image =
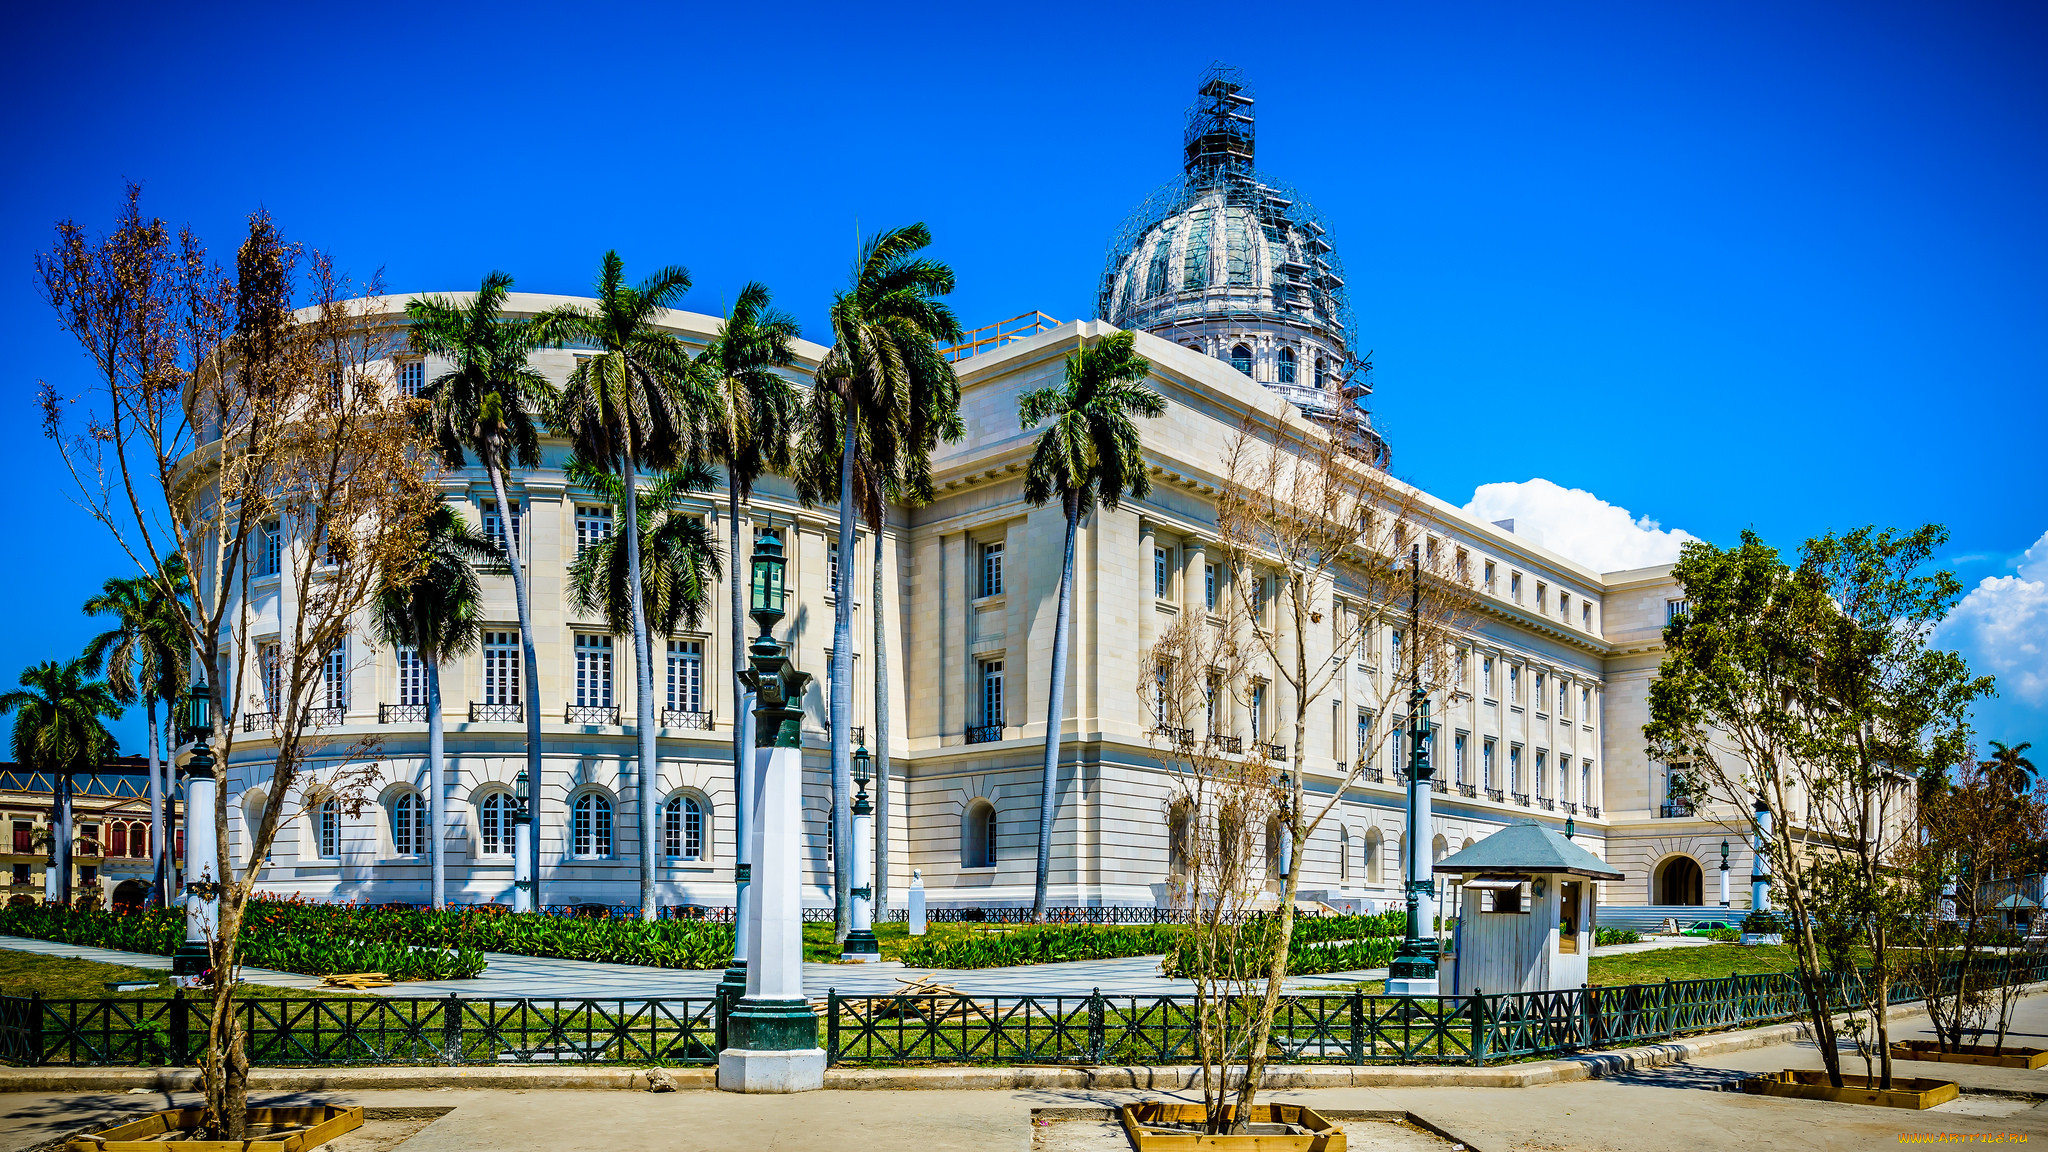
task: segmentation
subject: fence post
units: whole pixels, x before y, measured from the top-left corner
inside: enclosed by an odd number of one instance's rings
[[[827,1003],[827,1020],[826,1061],[828,1067],[838,1064],[840,1043],[839,1000],[835,988],[828,988]]]
[[[1353,1064],[1363,1064],[1365,1060],[1365,998],[1362,989],[1355,987],[1350,998],[1350,1040],[1351,1056]],[[1441,1012],[1441,1000],[1438,1008]],[[1411,1054],[1404,1053],[1404,1058]]]
[[[43,1035],[43,1011],[42,996],[40,992],[32,992],[30,997],[29,1014],[25,1037],[28,1053],[28,1065],[39,1066],[43,1064],[45,1059],[45,1049]]]
[[[1106,1044],[1105,1001],[1098,988],[1091,988],[1089,1000],[1089,1018],[1088,1059],[1090,1063],[1098,1063],[1102,1061]]]
[[[175,988],[170,1006],[169,1039],[169,1059],[173,1066],[186,1066],[190,1061],[190,1005],[182,988]]]
[[[714,1046],[716,1052],[722,1052],[727,1048],[728,1032],[727,1016],[729,1005],[727,987],[722,983],[714,989],[713,1000]]]
[[[1472,1036],[1469,1048],[1474,1065],[1482,1066],[1487,1062],[1490,1033],[1490,1029],[1487,1023],[1485,1001],[1482,988],[1475,988],[1470,1000],[1469,1014],[1472,1024]]]
[[[462,1001],[458,994],[451,992],[443,1004],[443,1063],[454,1064],[463,1064],[462,1017]]]
[[[1664,1024],[1664,1030],[1668,1038],[1675,1034],[1674,1020],[1671,1005],[1671,997],[1672,979],[1666,976],[1659,990],[1659,1008],[1660,1016]]]
[[[1577,1000],[1578,1006],[1577,1036],[1581,1050],[1593,1048],[1595,1044],[1592,1028],[1593,1016],[1592,995],[1587,984],[1582,982]]]

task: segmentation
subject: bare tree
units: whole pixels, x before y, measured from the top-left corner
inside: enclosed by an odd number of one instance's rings
[[[56,245],[36,261],[45,296],[88,352],[99,379],[75,396],[43,384],[39,398],[44,427],[75,484],[77,501],[149,577],[176,554],[194,575],[183,624],[220,721],[210,741],[226,764],[245,710],[266,712],[276,743],[259,817],[246,830],[239,868],[228,835],[228,795],[221,789],[213,812],[218,858],[189,881],[218,882],[218,923],[209,941],[214,1003],[205,1062],[206,1128],[235,1140],[245,1133],[248,1058],[232,1001],[244,913],[279,827],[298,814],[290,799],[334,794],[359,807],[373,747],[322,734],[345,712],[350,633],[388,571],[402,577],[418,559],[421,522],[435,501],[387,359],[393,331],[370,318],[359,290],[322,255],[286,241],[266,214],[254,215],[231,272],[210,263],[197,237],[143,217],[133,187],[113,233],[93,240],[72,222],[59,224]],[[246,592],[257,574],[278,576],[274,612],[261,616]],[[353,764],[308,789],[307,762],[314,755]]]
[[[1242,759],[1206,751],[1179,757],[1185,776],[1202,782],[1218,812],[1261,819],[1276,835],[1260,880],[1278,913],[1260,928],[1261,993],[1235,1038],[1216,1052],[1241,1052],[1245,1073],[1236,1086],[1238,1124],[1247,1121],[1267,1059],[1268,1040],[1287,972],[1301,869],[1290,857],[1315,835],[1398,728],[1390,713],[1418,674],[1426,693],[1437,696],[1456,688],[1465,660],[1457,640],[1470,616],[1470,581],[1450,563],[1451,547],[1436,545],[1419,492],[1387,476],[1350,418],[1313,424],[1289,411],[1248,417],[1228,450],[1215,511],[1230,608],[1216,638],[1197,641],[1178,629],[1167,640],[1190,652],[1228,656],[1210,662],[1246,715],[1251,745]],[[1312,804],[1306,789],[1309,712],[1384,627],[1392,645],[1385,665],[1357,688],[1377,722],[1347,763],[1336,763]],[[1205,850],[1217,859],[1209,892],[1240,901],[1236,833],[1251,836],[1253,826],[1228,825],[1230,835]],[[1213,920],[1196,923],[1197,950],[1240,958],[1243,930]],[[1414,613],[1403,612],[1417,583],[1405,564],[1408,544],[1428,541]],[[1247,979],[1237,960],[1216,960],[1230,979]],[[1192,668],[1187,660],[1163,649],[1156,664]],[[1257,805],[1243,795],[1260,788],[1270,794]]]

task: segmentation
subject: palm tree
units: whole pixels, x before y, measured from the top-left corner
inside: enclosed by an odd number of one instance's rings
[[[625,522],[638,525],[638,476],[641,468],[668,469],[701,456],[702,424],[715,405],[682,338],[657,326],[661,314],[681,301],[691,285],[689,273],[679,265],[661,269],[635,287],[624,284],[622,259],[615,250],[604,255],[591,306],[563,306],[537,320],[544,339],[557,344],[576,339],[596,348],[595,354],[579,358],[552,419],[557,431],[572,440],[580,456],[620,475]],[[649,921],[655,917],[655,808],[658,789],[650,634],[643,597],[629,596],[636,690],[640,807],[641,917]],[[626,533],[627,588],[643,588],[641,542],[638,531]]]
[[[93,638],[82,653],[87,674],[97,676],[106,665],[109,691],[123,705],[142,701],[146,706],[153,874],[149,902],[160,905],[167,897],[170,860],[164,850],[168,828],[164,801],[167,791],[159,752],[158,703],[162,701],[169,711],[186,688],[189,646],[181,601],[192,589],[183,556],[173,554],[164,561],[155,577],[109,578],[100,593],[84,602],[85,614],[114,616],[117,625]]]
[[[879,534],[887,495],[896,494],[913,503],[931,498],[930,456],[939,438],[955,439],[961,432],[958,385],[951,366],[936,347],[962,338],[953,311],[936,298],[952,291],[956,280],[950,266],[918,255],[931,241],[929,229],[921,222],[873,236],[863,244],[848,287],[836,295],[829,315],[834,345],[817,372],[806,446],[811,475],[804,485],[806,498],[821,498],[825,473],[837,472],[839,576],[835,589],[834,636],[830,673],[832,764],[832,844],[850,845],[852,638],[855,524],[857,510]],[[851,853],[839,850],[834,859],[835,934],[842,942],[851,924]]]
[[[769,308],[769,289],[755,281],[744,286],[716,337],[698,360],[714,391],[716,407],[710,438],[710,453],[726,472],[728,505],[728,555],[733,558],[735,575],[731,582],[731,642],[736,708],[733,725],[736,860],[744,860],[746,827],[744,771],[752,751],[752,693],[744,678],[748,669],[743,624],[745,610],[739,513],[760,478],[771,471],[786,471],[790,463],[790,433],[796,417],[797,391],[773,369],[793,364],[798,325],[793,315]]]
[[[411,647],[424,671],[428,736],[430,852],[433,908],[442,909],[446,902],[445,834],[448,827],[444,770],[444,715],[439,673],[442,663],[475,649],[481,634],[481,589],[474,563],[504,559],[504,554],[490,538],[473,530],[452,506],[443,503],[425,517],[420,562],[402,583],[388,581],[379,591],[373,606],[374,620],[384,640],[394,648]]]
[[[466,452],[474,452],[487,474],[503,524],[520,628],[528,769],[534,815],[538,818],[543,795],[542,746],[538,669],[528,583],[504,476],[510,466],[533,468],[539,464],[538,430],[533,418],[553,406],[553,388],[528,359],[539,342],[532,322],[505,319],[503,309],[513,279],[495,270],[484,278],[475,297],[464,306],[435,295],[407,302],[411,343],[416,352],[442,355],[454,366],[422,388],[424,429],[447,468],[464,468]],[[530,866],[535,910],[542,908],[539,835],[532,838]]]
[[[1993,756],[1980,764],[1991,781],[2004,790],[2016,796],[2022,796],[2027,792],[2031,777],[2037,776],[2037,770],[2025,754],[2031,747],[2031,742],[2023,742],[2010,747],[1999,741],[1989,741]]]
[[[1067,358],[1063,383],[1026,392],[1018,401],[1022,427],[1027,430],[1051,420],[1037,440],[1025,476],[1025,498],[1035,506],[1057,497],[1065,515],[1063,563],[1055,620],[1043,764],[1033,920],[1045,918],[1051,842],[1056,804],[1056,778],[1064,711],[1064,693],[1069,660],[1069,638],[1075,545],[1078,524],[1097,504],[1114,510],[1125,497],[1141,498],[1149,493],[1150,483],[1133,415],[1154,418],[1166,411],[1165,398],[1144,384],[1151,365],[1135,353],[1132,333],[1117,332]]]
[[[0,713],[15,713],[11,748],[15,762],[52,775],[57,807],[56,861],[59,872],[59,901],[68,908],[71,902],[72,818],[71,804],[72,774],[91,771],[112,755],[117,744],[101,718],[119,719],[123,709],[106,683],[92,678],[83,656],[61,665],[49,660],[26,669],[20,677],[20,689],[0,695]]]
[[[723,568],[716,544],[702,517],[680,510],[682,497],[708,490],[716,476],[705,468],[687,467],[664,474],[637,501],[642,576],[641,614],[651,632],[669,636],[700,621]],[[584,547],[569,567],[570,599],[576,610],[603,616],[614,634],[630,632],[633,616],[629,554],[621,534],[615,534]],[[623,486],[617,476],[577,459],[566,469],[569,480],[617,504],[623,502]]]

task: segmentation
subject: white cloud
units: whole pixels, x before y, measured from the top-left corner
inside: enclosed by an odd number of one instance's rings
[[[1538,477],[1526,482],[1491,483],[1479,486],[1463,511],[1485,521],[1515,520],[1515,534],[1601,573],[1675,562],[1681,543],[1699,539],[1680,529],[1665,529],[1649,516],[1638,517],[1583,490],[1565,488]]]
[[[2015,560],[2016,575],[1986,578],[1970,591],[1942,626],[1940,641],[1961,650],[1974,669],[1994,675],[2001,698],[2038,708],[2048,704],[2048,532]]]

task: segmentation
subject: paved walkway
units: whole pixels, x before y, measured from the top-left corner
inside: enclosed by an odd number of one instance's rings
[[[864,964],[805,963],[804,987],[816,996],[831,988],[848,995],[873,995],[897,991],[899,978],[933,975],[965,994],[990,996],[1085,995],[1093,988],[1112,996],[1193,995],[1193,983],[1159,976],[1157,955],[972,970],[910,969],[895,961]],[[374,990],[377,994],[397,997],[532,998],[652,999],[709,997],[722,977],[722,971],[682,970],[488,952],[486,972],[471,979],[412,981]],[[0,948],[168,971],[170,958],[6,936],[0,936]],[[1385,979],[1385,968],[1290,978],[1289,987],[1298,989]],[[244,967],[244,980],[252,984],[309,989],[322,986],[318,977]],[[1708,944],[1703,939],[1661,938],[1600,949],[1602,955]]]
[[[1811,1066],[1818,1056],[1808,1046],[1789,1044],[1604,1079],[1526,1088],[1359,1088],[1277,1092],[1268,1097],[1330,1109],[1411,1112],[1482,1152],[1695,1152],[1712,1147],[1768,1152],[1836,1152],[1898,1146],[1918,1134],[1950,1134],[1943,1144],[2008,1133],[2002,1143],[2048,1141],[2048,1073],[1927,1064],[1965,1087],[1962,1098],[1926,1112],[1746,1095],[1725,1090],[1746,1069]],[[512,1148],[580,1152],[644,1145],[685,1152],[737,1149],[860,1149],[864,1152],[1023,1152],[1032,1146],[1032,1110],[1098,1108],[1136,1098],[1186,1097],[1173,1091],[829,1091],[791,1097],[688,1091],[657,1095],[636,1091],[466,1091],[451,1087],[419,1091],[318,1092],[295,1096],[255,1093],[252,1104],[356,1102],[385,1115],[439,1116],[403,1145],[404,1152],[481,1152]],[[0,1147],[23,1147],[149,1110],[194,1102],[194,1096],[53,1094],[0,1095]],[[2048,995],[2022,1000],[2017,1031],[2033,1044],[2048,1030]],[[1926,1019],[1895,1020],[1900,1037],[1919,1035]],[[1113,1130],[1095,1148],[1124,1150],[1129,1144]]]

